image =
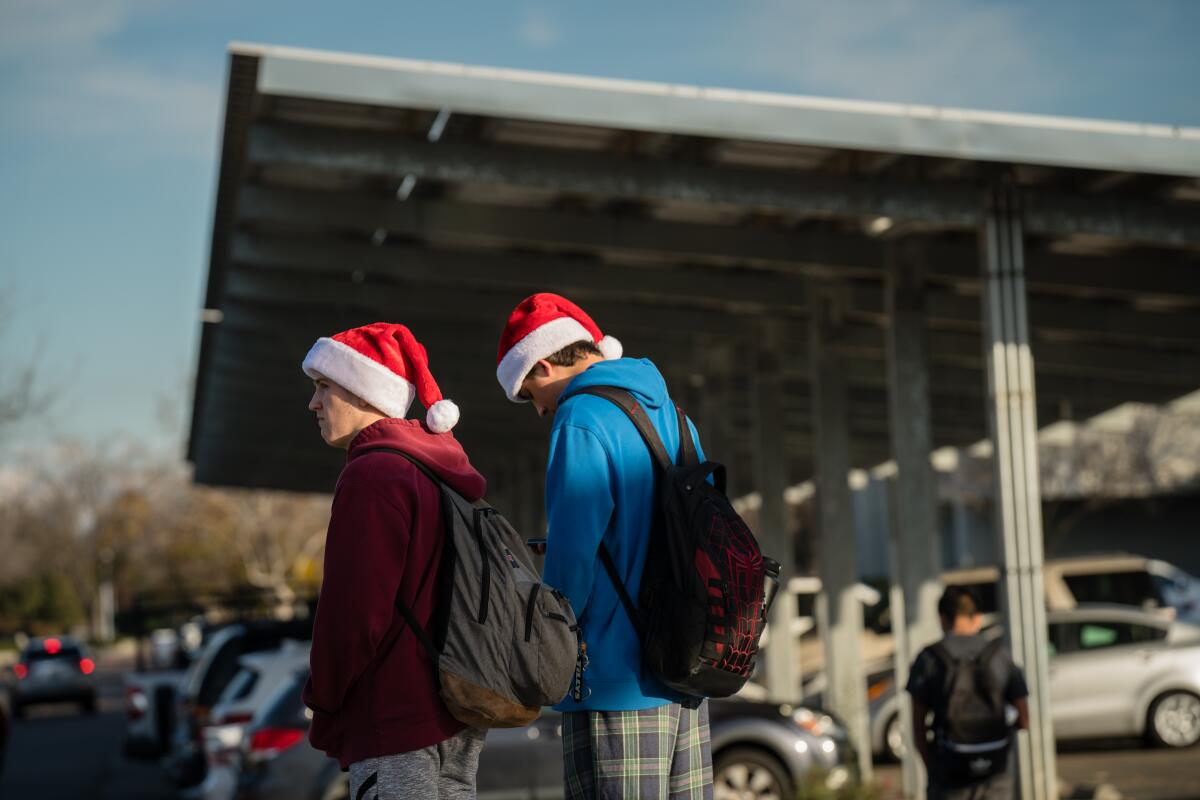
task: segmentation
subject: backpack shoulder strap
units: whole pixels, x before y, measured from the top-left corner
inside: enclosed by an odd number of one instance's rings
[[[632,422],[647,445],[660,468],[665,471],[674,463],[667,451],[657,431],[641,405],[627,390],[612,386],[590,386],[579,390],[578,394],[588,394],[604,398],[619,407]]]
[[[602,542],[598,551],[601,562],[613,585],[637,635],[639,642],[643,641],[643,633],[640,614],[626,588],[616,565],[606,545]]]
[[[410,462],[441,490],[444,525],[448,528],[451,524],[449,516],[452,512],[446,493],[455,491],[420,460],[399,449],[387,447],[369,448],[363,452],[385,452],[401,456]],[[394,599],[394,604],[433,661],[436,667],[440,654],[428,633],[415,616],[414,611],[402,600],[399,588]],[[423,587],[428,573],[428,568],[418,590]]]
[[[680,461],[682,466],[696,466],[699,462],[698,453],[689,428],[686,415],[680,406],[675,406],[679,428],[680,446]]]

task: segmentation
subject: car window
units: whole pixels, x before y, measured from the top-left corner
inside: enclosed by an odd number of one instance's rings
[[[249,696],[254,689],[259,679],[259,673],[255,670],[243,667],[235,676],[221,695],[221,702],[234,702],[242,700]]]
[[[1079,650],[1092,650],[1110,647],[1120,644],[1129,643],[1131,639],[1129,626],[1104,623],[1087,622],[1079,625]]]
[[[1142,607],[1148,604],[1159,605],[1161,599],[1150,574],[1144,571],[1126,571],[1120,572],[1074,575],[1064,575],[1063,579],[1078,603],[1109,603]]]
[[[1131,626],[1131,640],[1135,643],[1144,643],[1164,640],[1167,636],[1168,631],[1164,628],[1148,625],[1141,625],[1135,624]]]
[[[42,650],[38,650],[30,651],[25,654],[23,659],[28,665],[36,662],[55,661],[62,660],[76,662],[82,659],[83,655],[78,648],[72,647],[64,647],[53,653]]]
[[[307,727],[309,719],[306,708],[301,699],[301,692],[308,675],[305,670],[283,683],[262,714],[263,725],[269,727],[273,726],[290,727]]]

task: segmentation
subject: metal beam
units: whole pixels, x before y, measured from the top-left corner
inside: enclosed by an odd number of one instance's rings
[[[238,263],[265,269],[296,271],[306,280],[333,275],[392,278],[406,285],[431,285],[458,289],[466,285],[474,289],[519,287],[523,292],[554,291],[582,298],[641,299],[646,301],[757,313],[769,309],[777,313],[799,313],[804,307],[803,279],[766,271],[679,265],[667,269],[616,264],[591,258],[554,256],[537,253],[504,253],[440,249],[407,244],[374,246],[365,240],[358,242],[327,238],[271,237],[240,234],[233,241],[232,258]]]
[[[799,213],[850,216],[885,216],[967,226],[977,223],[981,212],[981,198],[976,188],[966,184],[900,182],[886,179],[803,174],[772,170],[633,159],[605,154],[503,146],[401,139],[394,134],[260,123],[252,127],[248,152],[252,163],[293,165],[313,169],[387,176],[399,179],[405,176],[455,183],[494,184],[616,197],[717,203],[786,210]]]
[[[1030,724],[1028,735],[1017,735],[1021,798],[1046,800],[1057,796],[1055,749],[1049,709],[1048,640],[1042,568],[1044,555],[1042,531],[1033,360],[1029,344],[1024,276],[1022,219],[1019,195],[1012,187],[1001,185],[994,189],[982,237],[983,316],[985,321],[984,351],[988,361],[989,423],[993,452],[995,527],[999,540],[1007,639],[1015,662],[1024,669],[1030,691],[1028,702]]]
[[[901,181],[875,177],[843,176],[631,159],[615,155],[397,138],[396,134],[260,123],[251,128],[248,147],[249,161],[259,164],[284,164],[323,170],[387,176],[398,179],[406,176],[455,183],[496,184],[615,197],[729,204],[806,214],[907,219],[965,227],[976,225],[982,216],[983,198],[974,183]],[[1051,194],[1034,188],[1022,192],[1031,211],[1032,230],[1038,234],[1083,233],[1138,241],[1184,244],[1200,244],[1200,225],[1195,210],[1184,205],[1123,201],[1106,196]]]
[[[902,778],[906,797],[923,798],[925,776],[913,742],[911,697],[899,689],[907,684],[909,665],[920,650],[938,639],[936,607],[941,573],[937,486],[929,455],[935,447],[929,388],[930,375],[924,323],[922,253],[914,243],[895,243],[892,249],[886,290],[890,323],[887,333],[888,366],[889,430],[897,471],[890,497],[892,510],[890,559],[893,632],[895,636],[895,683],[899,696],[901,729],[906,744]]]
[[[784,483],[785,437],[782,422],[781,332],[777,323],[766,321],[761,326],[760,338],[747,355],[755,364],[751,377],[751,386],[754,397],[754,461],[755,483],[762,499],[758,514],[757,534],[764,553],[781,563],[780,588],[783,594],[772,607],[769,620],[772,632],[766,655],[768,694],[775,703],[795,703],[800,697],[797,642],[791,632],[796,607],[786,588],[795,571],[794,545],[784,501]]]
[[[852,500],[847,478],[851,465],[849,416],[845,400],[848,388],[843,361],[823,345],[826,341],[837,338],[835,330],[841,318],[840,309],[845,300],[839,286],[813,283],[811,292],[814,308],[810,319],[812,387],[816,424],[815,460],[820,548],[819,560],[822,585],[821,633],[825,652],[825,673],[831,710],[838,714],[847,726],[850,739],[858,755],[860,772],[864,780],[870,780],[872,765],[861,650],[862,609],[855,590],[858,579]]]
[[[680,260],[748,263],[851,277],[882,277],[886,240],[839,231],[690,223],[621,214],[563,209],[531,208],[412,198],[401,203],[392,196],[248,185],[241,189],[238,210],[241,221],[299,230],[358,232],[366,236],[383,229],[389,234],[438,242],[466,242],[493,247],[518,246],[548,247],[643,256],[649,254]],[[1028,291],[1126,299],[1131,295],[1185,298],[1200,294],[1200,259],[1170,251],[1100,255],[1061,254],[1045,244],[1027,249]],[[932,282],[978,285],[977,246],[972,237],[925,236],[927,274]]]
[[[368,234],[380,229],[395,235],[438,241],[451,241],[493,245],[516,245],[673,256],[689,260],[834,267],[876,272],[884,255],[879,240],[839,233],[688,223],[622,214],[478,204],[413,198],[401,203],[392,196],[373,197],[360,194],[246,185],[241,191],[239,211],[244,221],[285,225],[307,231],[320,230],[356,231]]]

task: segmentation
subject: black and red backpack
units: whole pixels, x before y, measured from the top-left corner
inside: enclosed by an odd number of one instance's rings
[[[676,406],[680,435],[679,465],[673,462],[646,411],[627,390],[610,386],[593,386],[579,391],[601,397],[617,405],[631,420],[646,443],[658,468],[658,508],[652,528],[637,606],[632,601],[608,550],[602,543],[598,554],[639,636],[645,666],[669,688],[691,697],[726,697],[738,692],[753,672],[769,607],[777,593],[779,564],[762,554],[755,536],[725,496],[726,467],[711,461],[700,463],[684,412]]]

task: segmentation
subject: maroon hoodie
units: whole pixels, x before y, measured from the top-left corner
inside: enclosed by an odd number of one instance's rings
[[[487,485],[452,434],[432,434],[417,421],[389,418],[370,425],[353,439],[334,494],[324,560],[324,577],[316,613],[310,664],[311,676],[302,696],[314,713],[309,737],[313,745],[339,761],[343,768],[365,759],[412,751],[442,742],[466,727],[449,714],[438,696],[430,659],[393,604],[397,590],[421,622],[427,625],[433,611],[437,566],[442,553],[444,535],[439,489],[410,462],[397,454],[365,452],[378,446],[398,449],[415,456],[470,501],[482,498]]]

